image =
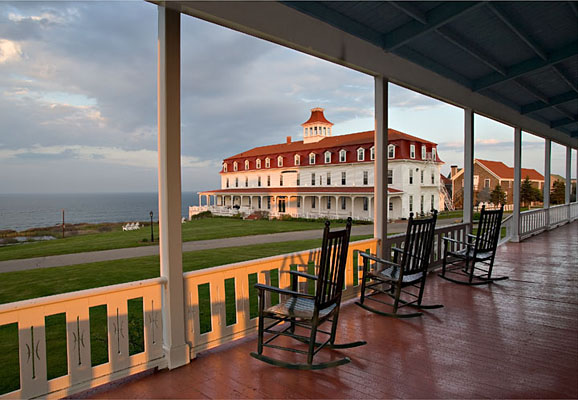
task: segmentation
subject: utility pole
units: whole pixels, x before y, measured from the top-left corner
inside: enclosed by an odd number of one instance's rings
[[[64,238],[65,234],[65,211],[66,210],[62,209],[62,238]]]

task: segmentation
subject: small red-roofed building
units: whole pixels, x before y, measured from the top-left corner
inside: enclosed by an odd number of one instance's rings
[[[332,136],[333,123],[326,119],[323,108],[312,108],[310,118],[302,126],[303,140],[293,141],[289,136],[285,143],[256,147],[224,159],[221,172],[221,188],[200,193],[199,207],[190,207],[189,216],[207,210],[217,215],[265,213],[270,217],[281,217],[285,215],[307,218],[351,218],[359,220],[373,220],[374,210],[374,162],[375,158],[374,131]],[[389,219],[408,218],[410,213],[425,214],[440,208],[440,167],[443,163],[437,153],[437,144],[393,129],[389,129],[388,160],[388,185]],[[206,205],[202,206],[204,196]]]

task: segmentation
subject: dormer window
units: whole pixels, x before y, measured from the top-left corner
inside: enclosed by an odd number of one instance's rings
[[[438,160],[437,159],[436,149],[434,148],[433,147],[431,152],[432,154],[432,160],[434,161]]]
[[[233,169],[234,171],[238,171],[238,163],[235,161],[233,164]]]
[[[310,153],[309,156],[309,163],[310,165],[314,165],[316,162],[316,157],[315,153]]]
[[[262,160],[258,159],[256,161],[256,168],[259,169],[261,168],[261,161]]]
[[[283,165],[283,158],[282,156],[278,156],[277,161],[277,167],[282,167]]]
[[[426,146],[424,145],[422,145],[421,150],[421,156],[422,160],[425,160],[426,158]]]
[[[331,152],[327,151],[324,154],[324,159],[325,163],[331,163]]]
[[[300,164],[300,157],[299,155],[295,155],[294,158],[294,165],[299,166]]]
[[[270,168],[270,158],[267,157],[265,160],[265,168]]]
[[[359,148],[357,151],[357,161],[364,161],[365,157],[365,149],[363,148]]]
[[[346,152],[343,148],[341,151],[340,149],[339,156],[339,161],[342,162],[346,162]]]
[[[411,159],[415,159],[415,145],[411,144],[413,145],[410,145],[410,157]]]
[[[395,158],[395,145],[389,145],[388,148],[388,158],[391,159]]]
[[[246,160],[245,163],[245,170],[248,170],[250,166],[250,164],[249,160]]]
[[[370,160],[375,160],[375,148],[373,145],[370,149]]]
[[[223,163],[223,172],[227,172],[228,169],[227,164],[228,163]]]

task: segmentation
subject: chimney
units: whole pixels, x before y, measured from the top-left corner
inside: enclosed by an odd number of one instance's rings
[[[452,177],[452,178],[457,174],[458,170],[458,169],[457,165],[451,165],[451,173],[450,177]]]
[[[292,138],[291,136],[287,136],[286,139],[286,143],[290,143],[292,142]]]

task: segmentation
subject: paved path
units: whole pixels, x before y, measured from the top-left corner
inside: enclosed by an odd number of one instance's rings
[[[139,247],[117,249],[60,255],[3,261],[0,262],[0,273],[33,269],[82,264],[94,262],[132,258],[159,254],[159,246],[145,246]],[[199,241],[191,241],[183,243],[183,252],[259,244],[321,238],[322,230],[309,230],[305,231],[288,232],[218,239]],[[373,225],[359,225],[352,228],[352,235],[365,235],[373,233]],[[405,221],[388,224],[388,231],[397,233],[405,231],[406,225]],[[454,223],[454,219],[438,220],[438,226]]]

